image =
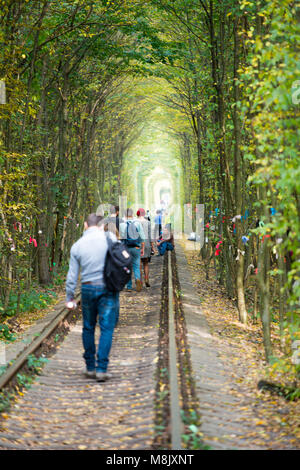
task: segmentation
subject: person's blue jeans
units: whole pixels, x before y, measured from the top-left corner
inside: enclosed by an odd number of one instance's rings
[[[118,295],[108,291],[105,287],[93,285],[86,285],[82,284],[81,290],[82,298],[83,326],[82,337],[84,349],[83,357],[86,363],[86,367],[88,371],[106,372],[109,361],[109,354],[111,349],[114,329],[118,319]],[[99,327],[100,325],[100,335],[97,353],[96,356],[95,337],[95,329],[98,317]]]
[[[158,246],[158,250],[160,255],[165,255],[163,254],[167,251],[172,251],[174,248],[172,244],[172,243],[165,241]]]
[[[115,297],[116,295],[116,305],[115,303],[116,311],[116,319],[115,326],[116,326],[119,320],[119,315],[120,305],[119,296],[119,292],[116,292]]]
[[[130,253],[132,257],[132,268],[134,275],[135,279],[141,279],[140,268],[140,252],[141,252],[140,248],[132,247],[127,247],[127,248]],[[132,289],[132,278],[128,283],[126,287],[129,289]]]

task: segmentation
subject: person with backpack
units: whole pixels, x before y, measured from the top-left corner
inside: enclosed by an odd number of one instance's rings
[[[132,265],[132,258],[125,245],[120,240],[120,235],[116,226],[116,224],[107,223],[107,219],[102,219],[99,225],[101,230],[104,230],[107,239],[108,249],[105,261],[104,272],[104,278],[107,289],[116,293],[116,326],[118,322],[120,306],[119,297],[119,293],[131,279]],[[109,233],[113,233],[118,241],[113,241],[109,235]]]
[[[137,220],[133,218],[133,210],[129,208],[127,211],[126,220],[120,224],[120,238],[126,246],[132,258],[132,268],[135,279],[136,289],[139,293],[141,291],[142,287],[140,267],[140,262],[141,256],[144,256],[145,236],[141,223]],[[128,291],[132,289],[132,280],[131,278],[126,287]]]
[[[110,209],[110,214],[107,219],[108,226],[108,230],[114,233],[115,233],[116,230],[119,231],[119,206],[111,206]]]
[[[146,218],[146,213],[144,209],[140,208],[137,212],[137,216],[142,226],[144,232],[146,236],[145,242],[144,253],[141,257],[141,268],[140,266],[141,274],[142,278],[142,267],[144,270],[145,286],[150,288],[149,277],[149,263],[151,259],[151,254],[154,249],[154,242],[152,241],[151,224],[150,220]]]
[[[78,278],[80,271],[83,323],[82,338],[84,350],[83,356],[85,360],[86,367],[85,376],[96,378],[98,382],[103,382],[107,380],[111,377],[107,372],[110,351],[112,344],[114,330],[116,323],[116,317],[118,309],[118,297],[116,292],[109,290],[105,282],[104,273],[109,244],[106,233],[97,226],[103,217],[93,214],[88,216],[84,224],[85,230],[82,237],[75,243],[71,247],[69,268],[66,283],[66,304],[67,308],[72,308],[73,301]],[[95,346],[95,328],[97,319],[100,327],[100,335],[97,353]],[[117,242],[115,235],[108,233],[112,243]]]

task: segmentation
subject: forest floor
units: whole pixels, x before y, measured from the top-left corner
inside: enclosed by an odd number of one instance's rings
[[[238,322],[238,310],[233,301],[227,297],[225,290],[216,281],[213,268],[209,272],[209,280],[206,280],[204,265],[199,256],[190,250],[184,250],[188,263],[193,275],[193,284],[201,300],[201,307],[208,323],[211,335],[217,339],[218,349],[218,354],[223,362],[229,367],[233,386],[229,392],[242,402],[248,404],[236,410],[242,415],[241,419],[249,420],[250,427],[255,430],[246,436],[256,446],[271,449],[295,449],[300,448],[300,401],[288,401],[283,397],[264,391],[259,391],[257,387],[259,380],[266,379],[266,363],[264,357],[264,351],[261,322],[254,323],[250,320],[246,326]]]
[[[235,411],[240,420],[249,423],[249,432],[243,437],[255,447],[269,449],[300,449],[300,401],[288,401],[282,397],[266,392],[259,391],[257,387],[259,380],[266,379],[266,363],[264,357],[264,351],[261,325],[259,321],[255,323],[250,319],[246,326],[241,324],[238,320],[238,313],[236,305],[226,295],[225,291],[216,281],[213,267],[209,274],[210,279],[206,281],[204,264],[194,251],[184,250],[191,271],[193,275],[193,284],[201,301],[201,308],[206,318],[212,337],[217,338],[218,356],[230,371],[229,383],[233,385],[225,392],[232,394],[239,404]],[[44,316],[53,308],[53,303],[48,307],[14,317],[8,320],[14,333],[19,336],[34,323]],[[131,299],[127,296],[123,296],[122,308],[127,311]],[[56,290],[57,295],[56,302],[62,301],[65,294],[61,287]],[[277,348],[278,339],[275,327],[273,326],[273,341]]]
[[[24,332],[39,320],[45,317],[48,313],[52,311],[55,306],[65,298],[65,288],[61,286],[52,287],[51,286],[51,291],[56,295],[51,297],[49,296],[46,302],[44,307],[38,307],[30,309],[25,312],[21,312],[12,316],[8,316],[1,321],[0,322],[8,327],[11,335],[17,340],[21,337]],[[48,290],[47,288],[38,287],[36,291],[37,296],[39,293],[43,295],[47,294]]]
[[[50,358],[28,388],[22,389],[9,409],[0,414],[0,449],[57,450],[71,449],[78,450],[122,450],[151,449],[155,431],[154,424],[155,380],[158,357],[157,342],[161,296],[161,281],[162,259],[156,258],[151,263],[151,287],[138,292],[122,291],[120,298],[120,319],[115,331],[110,358],[109,371],[112,375],[112,379],[102,384],[84,376],[85,365],[83,357],[82,334],[82,324],[81,320],[71,328],[69,334]],[[96,331],[98,343],[99,327]]]

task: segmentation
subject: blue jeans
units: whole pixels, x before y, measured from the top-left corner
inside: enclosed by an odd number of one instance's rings
[[[117,292],[115,293],[116,299],[115,298],[116,302],[116,306],[115,304],[116,310],[116,319],[115,326],[116,326],[119,320],[119,315],[120,305],[119,296],[119,292]]]
[[[173,243],[167,242],[165,241],[158,246],[158,250],[160,255],[165,255],[163,254],[167,251],[172,251],[174,248],[172,244]]]
[[[134,275],[135,279],[141,279],[140,270],[140,252],[141,252],[140,248],[132,247],[127,247],[127,248],[130,253],[132,257],[132,268]],[[129,289],[133,288],[132,287],[132,278],[128,283],[126,287]]]
[[[114,329],[118,318],[118,296],[114,293],[108,291],[105,287],[93,285],[82,285],[81,289],[82,299],[83,325],[82,337],[84,349],[84,357],[88,371],[106,372],[108,367],[110,348],[111,350]],[[97,316],[100,328],[100,336],[96,357],[95,338],[95,331]]]

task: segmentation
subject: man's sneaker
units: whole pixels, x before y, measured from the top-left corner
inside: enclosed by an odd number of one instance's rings
[[[136,288],[137,292],[140,292],[142,289],[142,284],[141,280],[137,279],[136,282]]]
[[[148,280],[146,280],[145,283],[146,287],[150,287],[150,284]]]
[[[96,373],[95,369],[94,371],[88,371],[86,368],[85,372],[85,376],[89,378],[94,378],[96,377]]]
[[[96,380],[99,382],[103,382],[107,380],[111,379],[112,375],[106,372],[96,372]]]

